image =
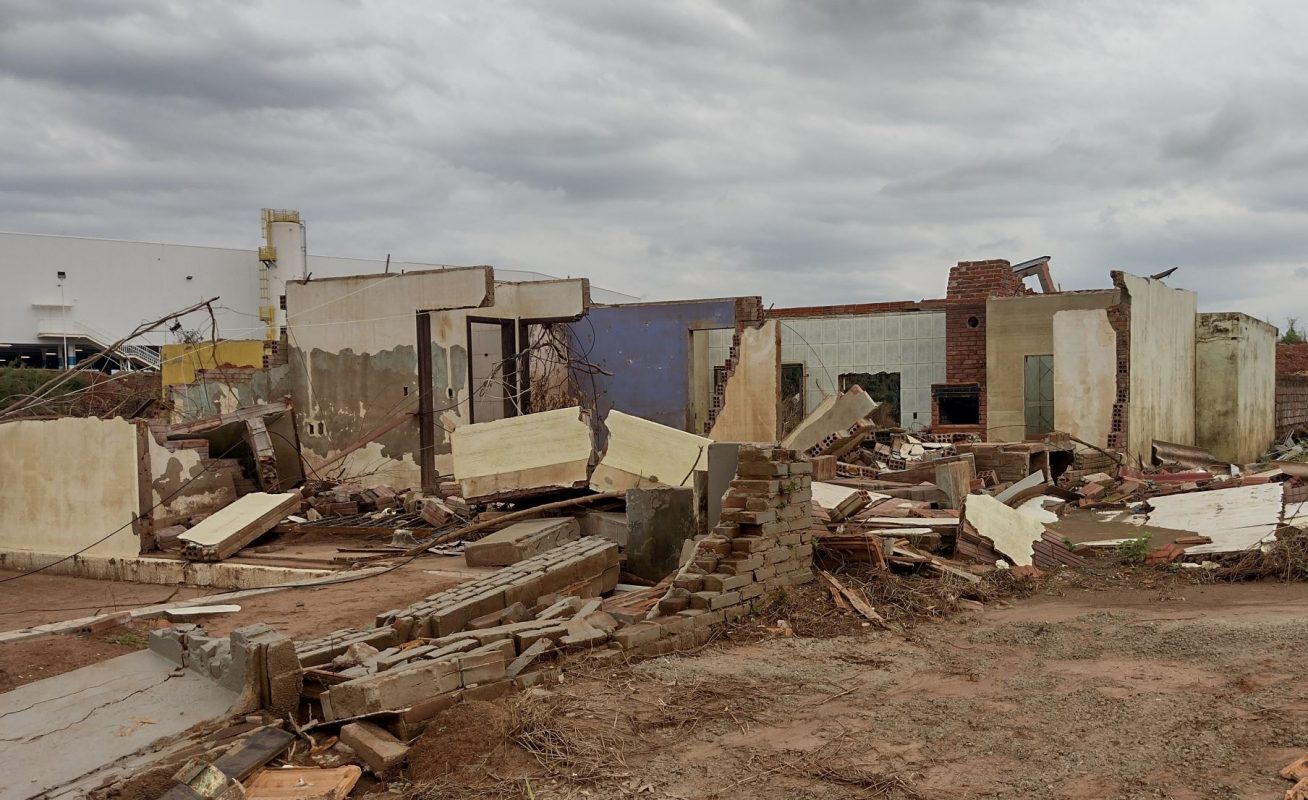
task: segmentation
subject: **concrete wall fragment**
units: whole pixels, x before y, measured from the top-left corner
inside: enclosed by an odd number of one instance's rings
[[[1209,313],[1199,315],[1196,324],[1196,444],[1224,460],[1239,464],[1250,463],[1266,452],[1275,435],[1276,373],[1275,362],[1277,328],[1241,313]]]
[[[22,420],[0,423],[0,551],[43,554],[57,558],[82,551],[89,555],[134,558],[141,552],[141,539],[132,524],[142,515],[141,466],[137,426],[120,418],[110,419],[68,417],[48,420]],[[146,497],[150,497],[150,485],[145,485]]]
[[[780,437],[780,402],[781,346],[780,323],[776,320],[768,320],[756,328],[745,327],[740,333],[740,342],[735,362],[730,366],[724,387],[722,405],[713,422],[709,437],[715,441],[754,442],[776,442]]]

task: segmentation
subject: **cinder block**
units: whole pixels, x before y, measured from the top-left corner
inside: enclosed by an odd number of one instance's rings
[[[343,726],[340,730],[340,741],[351,748],[355,753],[369,768],[374,774],[384,774],[398,767],[406,759],[409,748],[385,730],[369,722],[355,722]]]
[[[658,625],[651,623],[638,623],[620,629],[614,633],[613,638],[616,643],[624,649],[632,649],[641,645],[658,640],[663,634],[663,629]]]
[[[348,718],[381,711],[399,710],[441,694],[459,689],[461,685],[458,668],[450,661],[427,661],[423,660],[374,675],[358,678],[332,687],[328,692],[335,719]]]

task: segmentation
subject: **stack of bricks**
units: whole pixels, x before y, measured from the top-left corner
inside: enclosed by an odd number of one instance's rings
[[[408,607],[379,613],[374,629],[347,629],[296,643],[297,653],[304,667],[321,665],[344,653],[353,644],[363,643],[376,647],[391,647],[414,639],[443,637],[462,631],[473,619],[504,610],[517,603],[531,604],[544,594],[566,594],[581,597],[598,597],[616,586],[620,569],[618,547],[611,541],[597,537],[585,537],[488,575],[427,597]]]
[[[541,610],[536,618],[514,623],[472,629],[426,641],[417,646],[387,648],[336,674],[349,679],[334,685],[320,699],[326,720],[337,720],[385,712],[403,712],[402,719],[414,726],[427,720],[439,710],[460,701],[493,699],[511,690],[530,687],[557,675],[557,667],[525,671],[536,659],[552,651],[592,647],[606,642],[616,622],[599,610],[601,601],[566,597]]]
[[[484,577],[434,595],[404,609],[386,612],[378,616],[377,625],[394,627],[402,639],[440,637],[461,631],[473,619],[505,609],[519,602],[530,604],[542,595],[559,593],[584,597],[596,597],[616,587],[620,567],[618,547],[611,541],[597,537],[587,537],[555,548]]]
[[[673,578],[673,585],[651,611],[651,619],[616,630],[612,638],[619,646],[638,655],[659,655],[692,648],[707,643],[714,625],[736,621],[768,602],[770,593],[813,580],[811,560],[812,549],[811,462],[800,460],[792,449],[740,447],[737,475],[724,499],[720,524],[696,543],[694,553]]]

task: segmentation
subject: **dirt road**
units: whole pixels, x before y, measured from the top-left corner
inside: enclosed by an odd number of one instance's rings
[[[597,668],[594,677],[564,684],[539,702],[553,706],[546,733],[568,743],[558,769],[584,776],[593,761],[609,764],[599,785],[535,778],[535,796],[625,796],[657,798],[827,798],[835,796],[902,798],[1279,798],[1288,786],[1276,770],[1308,750],[1308,665],[1301,653],[1308,636],[1308,591],[1301,584],[1169,585],[1164,588],[1094,591],[1070,589],[1018,601],[1010,607],[917,626],[905,634],[868,631],[827,639],[785,638],[771,634],[757,642],[714,644],[698,655],[651,660],[631,667]],[[494,789],[507,792],[523,774],[520,748],[507,747],[482,772],[503,779]]]

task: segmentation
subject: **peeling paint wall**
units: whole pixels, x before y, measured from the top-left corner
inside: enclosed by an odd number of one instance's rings
[[[1121,277],[1124,290],[1129,297],[1130,362],[1127,452],[1132,459],[1151,460],[1151,446],[1154,439],[1181,444],[1195,444],[1195,358],[1197,295],[1190,291],[1170,288],[1160,281],[1123,273]]]
[[[1265,453],[1275,437],[1276,353],[1277,328],[1241,313],[1207,313],[1198,316],[1196,338],[1196,443],[1221,459],[1239,464],[1251,463]]]
[[[195,380],[197,370],[208,370],[224,366],[260,368],[264,365],[264,342],[257,340],[228,340],[216,342],[204,342],[193,344],[164,344],[161,349],[161,379],[164,387],[191,383]]]
[[[708,438],[721,442],[774,442],[780,439],[780,403],[781,337],[779,320],[769,320],[757,328],[742,329],[737,360],[724,388],[724,403],[713,424]]]
[[[991,297],[986,302],[986,350],[987,440],[992,441],[1022,441],[1025,437],[1025,358],[1030,355],[1054,355],[1055,376],[1059,367],[1059,357],[1055,349],[1055,315],[1061,312],[1104,310],[1116,304],[1120,296],[1117,290],[1027,295],[1018,297]],[[1070,362],[1063,368],[1075,370],[1080,353],[1068,353]],[[1059,397],[1056,393],[1054,413],[1057,420],[1059,412]],[[1063,399],[1079,406],[1080,400]]]
[[[414,414],[419,403],[417,313],[430,311],[432,378],[435,415],[435,459],[438,472],[449,475],[452,469],[448,432],[467,423],[471,388],[468,384],[468,319],[555,321],[574,319],[585,313],[589,303],[589,283],[582,279],[495,284],[490,266],[294,282],[287,284],[289,365],[302,449],[311,474],[372,431],[401,415]],[[414,417],[332,465],[326,474],[370,484],[385,483],[399,487],[416,486],[420,481],[418,420]]]
[[[192,383],[170,386],[167,390],[172,407],[171,422],[176,423],[196,420],[261,404],[281,401],[293,394],[293,383],[290,363],[277,365],[264,369],[242,368],[223,368],[199,371]]]
[[[141,542],[132,525],[141,508],[138,478],[138,444],[136,426],[121,419],[67,418],[48,420],[24,420],[0,424],[0,551],[22,551],[60,556],[72,554],[108,535],[107,539],[87,549],[88,556],[137,557]]]
[[[582,406],[595,409],[601,417],[613,409],[680,430],[695,430],[693,380],[711,380],[711,365],[699,361],[692,352],[691,341],[693,332],[736,327],[736,298],[662,303],[649,303],[592,307],[585,318],[568,326],[574,352],[612,375],[592,375],[578,370],[574,375],[577,391],[581,394]]]

